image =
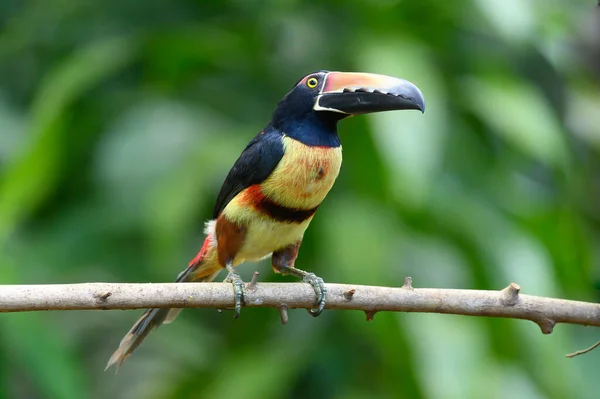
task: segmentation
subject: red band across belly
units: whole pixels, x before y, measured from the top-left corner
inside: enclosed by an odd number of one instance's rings
[[[256,210],[277,221],[292,223],[290,222],[300,223],[313,216],[319,206],[309,209],[305,209],[291,208],[280,205],[265,196],[261,191],[260,185],[254,185],[246,189],[245,198]]]

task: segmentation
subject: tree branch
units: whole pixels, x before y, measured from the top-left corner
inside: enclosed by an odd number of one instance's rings
[[[496,317],[530,320],[536,323],[544,334],[550,334],[557,323],[561,323],[600,327],[600,304],[527,295],[520,294],[520,286],[512,283],[501,291],[413,288],[411,278],[407,277],[403,286],[398,288],[340,284],[327,284],[328,298],[326,309],[353,310],[365,311],[367,321],[373,320],[375,313],[381,311],[414,312]],[[48,285],[0,285],[0,313],[51,310],[97,310],[153,308],[230,308],[234,306],[234,296],[231,284],[223,283],[187,283],[135,284],[100,283]],[[278,309],[283,325],[288,322],[288,309],[299,308],[309,309],[314,306],[315,294],[311,286],[303,283],[257,283],[258,272],[254,273],[251,283],[246,284],[246,307],[268,307]],[[590,351],[600,346],[599,342],[592,346],[566,356],[573,357]]]
[[[600,327],[600,304],[525,295],[520,294],[520,287],[513,283],[501,291],[412,288],[411,281],[408,277],[404,286],[399,288],[338,284],[327,284],[328,295],[327,309],[363,310],[370,320],[377,311],[419,312],[526,319],[537,323],[545,334],[551,333],[556,322]],[[134,309],[155,307],[166,308],[228,308],[233,306],[233,292],[230,283],[194,283],[134,284],[87,283],[62,285],[0,285],[0,312],[14,312],[48,310]],[[255,283],[247,286],[247,307],[269,307],[278,309],[282,314],[282,320],[287,321],[287,309],[300,308],[308,309],[314,305],[315,293],[307,283]]]
[[[550,334],[557,323],[564,323],[600,327],[600,304],[526,295],[521,294],[519,285],[512,283],[501,291],[413,288],[411,278],[407,277],[403,286],[399,288],[340,284],[327,284],[328,298],[326,309],[353,310],[365,311],[367,321],[373,320],[375,313],[381,311],[415,312],[511,318],[529,320],[538,324],[544,334]],[[234,306],[234,296],[231,284],[223,283],[187,283],[135,284],[100,283],[48,285],[0,285],[0,313],[51,310],[92,310],[158,308],[230,308]],[[251,282],[246,285],[246,307],[268,307],[278,309],[283,325],[288,322],[288,309],[299,308],[309,309],[314,306],[315,294],[311,286],[303,283],[256,283],[259,274],[255,273]],[[600,342],[589,348],[566,356],[571,357],[588,352],[599,346]]]

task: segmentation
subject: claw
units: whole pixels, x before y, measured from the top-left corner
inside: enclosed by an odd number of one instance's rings
[[[232,270],[231,269],[223,282],[231,283],[233,286],[235,298],[234,319],[236,319],[240,316],[241,308],[244,305],[246,300],[244,283],[239,274]]]
[[[314,317],[319,316],[323,310],[326,304],[327,298],[327,289],[322,278],[318,277],[313,273],[308,273],[303,277],[303,281],[310,284],[313,288],[316,294],[317,298],[316,302],[317,308],[308,310],[309,314]]]

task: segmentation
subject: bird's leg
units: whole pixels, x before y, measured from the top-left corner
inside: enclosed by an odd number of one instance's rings
[[[235,298],[234,318],[238,318],[240,314],[242,305],[245,305],[245,288],[244,283],[239,274],[235,270],[233,266],[232,262],[227,262],[226,267],[228,274],[223,282],[231,283],[233,286]]]
[[[229,220],[225,215],[221,215],[217,219],[215,226],[215,234],[218,244],[217,248],[219,265],[224,265],[228,272],[224,282],[231,283],[233,286],[235,298],[234,314],[234,318],[238,318],[240,314],[242,305],[245,305],[245,289],[244,284],[240,276],[234,269],[234,261],[244,241],[247,229],[246,226],[238,224]]]
[[[294,265],[301,242],[297,243],[274,252],[272,256],[272,265],[275,272],[284,275],[290,275],[301,279],[312,286],[316,294],[317,298],[316,304],[317,308],[308,310],[311,315],[315,317],[321,314],[325,306],[327,298],[327,289],[322,278],[319,277],[314,274],[295,268]]]
[[[283,275],[291,275],[301,279],[305,282],[310,284],[313,288],[316,294],[317,298],[316,302],[317,308],[315,309],[309,309],[308,312],[314,317],[319,316],[323,310],[326,304],[327,296],[327,289],[322,278],[318,277],[314,273],[310,273],[293,267],[285,267],[280,270]]]

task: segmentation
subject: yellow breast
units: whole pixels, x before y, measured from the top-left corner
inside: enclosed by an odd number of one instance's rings
[[[342,161],[342,146],[336,148],[326,147],[311,147],[284,135],[283,141],[284,147],[284,156],[271,175],[261,185],[263,194],[280,205],[298,209],[310,209],[319,205],[332,187],[339,173]]]

